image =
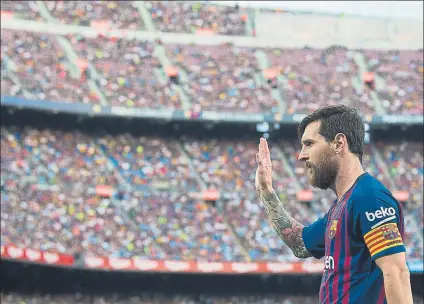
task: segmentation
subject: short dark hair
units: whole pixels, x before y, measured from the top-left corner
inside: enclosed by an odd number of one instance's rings
[[[321,122],[319,133],[329,142],[333,141],[335,137],[338,133],[342,133],[347,137],[349,151],[354,154],[357,155],[362,163],[362,159],[364,148],[364,143],[365,127],[362,118],[354,108],[346,105],[338,105],[336,106],[327,106],[313,112],[305,117],[298,126],[298,135],[300,141],[307,126],[311,123],[317,121]]]

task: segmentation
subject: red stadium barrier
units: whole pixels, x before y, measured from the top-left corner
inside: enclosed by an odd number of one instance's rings
[[[61,254],[50,252],[37,250],[26,248],[20,248],[12,245],[6,246],[1,245],[1,257],[24,261],[39,263],[44,264],[49,264],[61,266],[72,266],[74,263],[74,258],[69,255]]]
[[[113,270],[124,270],[139,271],[162,272],[195,273],[218,273],[233,274],[250,273],[254,274],[267,273],[319,273],[323,271],[323,266],[322,262],[301,263],[268,263],[264,262],[260,263],[248,263],[244,262],[240,263],[224,262],[208,262],[157,260],[146,260],[138,258],[126,259],[121,259],[87,256],[84,260],[85,266],[89,268]]]
[[[246,274],[283,273],[322,273],[324,266],[322,261],[307,262],[305,263],[297,262],[293,263],[289,262],[285,263],[263,262],[209,262],[158,260],[148,260],[135,257],[130,259],[122,258],[87,256],[83,260],[85,268],[118,271],[168,272],[171,273],[210,273],[233,274]],[[69,255],[48,252],[26,248],[19,248],[13,245],[5,246],[1,245],[1,257],[3,258],[45,264],[64,266],[74,266],[74,258]]]
[[[1,19],[9,20],[13,18],[13,13],[12,11],[8,11],[2,10],[0,11],[1,15]]]

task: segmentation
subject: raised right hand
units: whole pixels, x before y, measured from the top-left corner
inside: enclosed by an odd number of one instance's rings
[[[262,192],[273,192],[272,179],[272,164],[271,160],[270,153],[267,142],[265,138],[260,138],[259,151],[256,155],[256,159],[258,166],[256,171],[255,184],[256,190]]]

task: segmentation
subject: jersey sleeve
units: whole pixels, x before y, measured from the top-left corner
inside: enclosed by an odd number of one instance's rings
[[[403,231],[403,215],[397,202],[389,192],[380,191],[370,196],[364,196],[362,201],[353,205],[353,214],[355,218],[355,231],[360,233],[369,251],[372,260],[385,256],[406,251],[403,241],[401,231]]]
[[[302,235],[303,240],[306,248],[311,255],[317,259],[321,259],[325,254],[325,234],[327,219],[327,213],[324,218],[320,218],[310,225],[303,228]]]

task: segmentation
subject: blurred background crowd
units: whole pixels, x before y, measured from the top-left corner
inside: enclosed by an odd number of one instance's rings
[[[1,133],[2,172],[1,179],[3,208],[1,214],[2,244],[21,244],[26,247],[61,253],[89,252],[102,256],[125,257],[140,256],[160,259],[220,261],[297,261],[268,224],[263,208],[258,203],[254,187],[256,142],[228,142],[215,140],[178,142],[154,137],[135,137],[129,134],[115,136],[95,137],[77,132],[67,132],[33,128],[3,127]],[[369,146],[363,162],[366,171],[381,178],[385,184],[396,189],[410,189],[410,201],[406,205],[406,241],[409,259],[422,259],[422,235],[415,233],[422,225],[423,150],[421,143],[397,142]],[[275,189],[281,194],[289,212],[306,225],[326,212],[334,198],[332,193],[317,191],[308,185],[302,164],[295,160],[300,147],[295,142],[284,141],[272,147],[276,179]],[[199,191],[204,186],[230,194],[222,212],[205,202],[192,197],[187,193]],[[296,199],[297,188],[313,190],[317,195],[311,205],[300,204]],[[99,197],[96,192],[96,185],[108,185],[117,190],[110,198]],[[283,165],[283,159],[288,161],[293,178]]]
[[[377,93],[377,101],[373,100],[368,87],[356,87],[351,84],[355,77],[361,77],[358,65],[353,56],[354,52],[343,48],[331,48],[323,50],[293,49],[271,49],[240,47],[227,44],[210,46],[204,45],[163,44],[159,41],[144,41],[105,37],[87,38],[79,34],[57,35],[1,28],[2,43],[2,93],[14,96],[27,96],[34,99],[98,104],[104,99],[107,105],[123,106],[131,108],[140,107],[167,109],[182,109],[183,98],[195,111],[221,111],[259,113],[274,113],[285,107],[287,114],[308,113],[321,107],[348,101],[364,114],[371,114],[380,109],[387,114],[423,114],[422,51],[360,51],[370,70],[374,70],[386,83]],[[57,39],[67,39],[77,56],[88,60],[92,66],[82,77],[73,76],[70,70],[72,64]],[[160,69],[162,60],[167,60],[180,71],[177,83],[167,77]],[[269,81],[264,77],[263,68],[274,67],[283,81]],[[100,91],[94,90],[87,78],[97,84]],[[12,81],[10,74],[14,74],[19,79],[18,83]]]
[[[271,228],[257,199],[254,186],[256,142],[246,140],[184,139],[134,135],[130,133],[95,135],[76,130],[67,132],[48,128],[1,125],[1,243],[78,256],[83,254],[127,258],[240,262],[255,261],[298,262]],[[341,46],[316,49],[242,47],[227,43],[219,45],[180,44],[120,37],[93,36],[77,33],[63,35],[1,27],[1,95],[37,100],[133,108],[181,109],[197,112],[202,111],[299,114],[308,113],[320,107],[349,101],[363,114],[423,115],[423,51],[375,50],[351,50]],[[75,25],[87,27],[99,20],[107,20],[113,29],[147,30],[150,25],[160,32],[194,34],[199,31],[212,31],[220,35],[237,36],[254,36],[249,9],[234,6],[172,1],[145,1],[142,5],[136,1],[49,1],[38,3],[34,1],[1,1],[1,11],[13,12],[13,18],[40,22],[53,21],[62,26]],[[423,143],[393,139],[367,144],[363,162],[365,170],[377,177],[390,189],[409,191],[409,200],[405,206],[407,260],[422,261],[423,255],[423,226]],[[292,216],[307,225],[325,213],[334,198],[332,193],[316,191],[309,186],[302,164],[297,162],[298,142],[287,139],[271,147],[275,171],[275,187]],[[244,303],[283,304],[314,303],[315,299],[304,297],[248,297],[191,299],[187,297],[163,298],[88,298],[82,295],[54,296],[2,294],[1,303],[194,303]],[[217,208],[189,194],[210,188],[220,190],[226,197],[225,205]],[[363,70],[375,73],[378,82],[375,88],[356,83]],[[315,196],[310,204],[299,204],[296,195],[299,189],[313,190]],[[116,191],[109,197],[100,197],[95,189],[99,185],[107,185]],[[76,58],[84,58],[86,66],[80,74],[74,67]],[[165,65],[178,70],[178,77],[168,77]],[[263,71],[271,67],[277,76],[270,80]]]

